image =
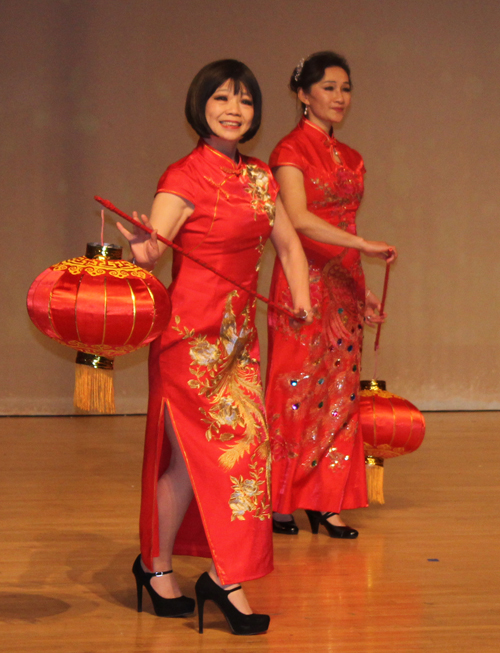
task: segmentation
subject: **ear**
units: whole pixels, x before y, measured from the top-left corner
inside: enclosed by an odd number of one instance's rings
[[[304,104],[308,106],[309,106],[308,94],[306,94],[302,88],[299,88],[298,91],[297,95],[299,100]]]

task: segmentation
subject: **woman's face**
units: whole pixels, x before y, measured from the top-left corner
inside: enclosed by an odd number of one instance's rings
[[[299,99],[308,107],[308,118],[327,132],[334,123],[340,123],[344,117],[346,111],[351,102],[351,91],[349,78],[345,70],[339,67],[330,67],[325,69],[325,73],[322,79],[311,86],[308,92],[299,88],[298,95]]]
[[[238,95],[234,93],[234,84],[232,80],[226,80],[213,94],[206,103],[205,114],[208,125],[216,137],[235,144],[241,139],[251,126],[254,115],[253,99],[241,83]]]

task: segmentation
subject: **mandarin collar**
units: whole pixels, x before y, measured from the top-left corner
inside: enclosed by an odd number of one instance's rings
[[[331,136],[322,129],[306,118],[302,117],[299,123],[299,126],[313,141],[321,143],[325,146],[329,148],[337,144],[337,140],[332,132]]]
[[[238,157],[238,163],[228,156],[220,152],[208,144],[205,140],[201,138],[198,143],[197,148],[205,159],[227,172],[239,174],[244,166],[243,158],[239,151],[237,151]]]

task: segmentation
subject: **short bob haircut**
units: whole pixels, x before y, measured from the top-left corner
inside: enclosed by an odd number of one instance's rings
[[[302,68],[299,73],[299,65],[295,68],[290,79],[289,86],[292,91],[297,94],[300,88],[307,93],[310,89],[312,85],[318,82],[324,77],[326,69],[330,67],[340,67],[348,74],[349,83],[352,87],[350,68],[346,60],[343,56],[331,51],[321,51],[311,55],[305,59]]]
[[[226,59],[213,62],[205,66],[197,73],[190,86],[186,97],[185,114],[189,123],[201,138],[209,138],[213,133],[207,123],[205,114],[207,101],[221,85],[229,79],[234,83],[234,92],[238,94],[242,85],[249,94],[253,100],[254,116],[250,127],[239,142],[245,142],[253,138],[260,126],[262,113],[262,94],[256,78],[247,66],[241,62],[233,59]]]

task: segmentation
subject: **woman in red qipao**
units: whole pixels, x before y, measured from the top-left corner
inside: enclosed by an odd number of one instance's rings
[[[212,567],[195,584],[202,633],[204,601],[210,599],[218,604],[235,634],[251,634],[267,631],[269,616],[253,614],[239,583],[264,576],[273,569],[270,482],[270,451],[259,366],[259,352],[255,322],[255,298],[184,256],[174,253],[172,283],[169,290],[172,303],[172,323],[151,346],[149,362],[150,391],[143,471],[141,518],[141,552],[133,566],[141,609],[142,587],[146,586],[158,616],[183,616],[193,613],[195,600],[182,596],[172,571],[172,553],[212,557]],[[271,237],[290,283],[294,310],[310,312],[306,260],[299,240],[280,203],[276,201],[278,188],[267,165],[256,159],[238,154],[237,144],[250,139],[260,127],[261,93],[255,77],[242,62],[224,59],[205,66],[192,81],[186,101],[186,118],[201,138],[193,153],[170,166],[160,179],[149,222],[145,215],[141,220],[155,229],[151,237],[137,228],[133,234],[119,228],[129,241],[137,264],[151,270],[165,248],[155,237],[158,232],[243,285],[256,290],[259,263],[266,240]]]
[[[341,510],[367,505],[363,444],[358,428],[358,396],[363,322],[373,325],[383,321],[379,300],[365,286],[359,251],[391,261],[396,257],[395,249],[382,242],[367,241],[356,235],[355,217],[363,194],[364,165],[359,153],[335,139],[332,127],[341,122],[350,103],[351,82],[349,68],[344,58],[330,51],[315,53],[296,67],[289,85],[301,101],[304,116],[294,130],[279,142],[271,156],[270,165],[280,185],[280,194],[292,223],[299,234],[308,260],[311,299],[315,321],[307,326],[291,325],[273,310],[269,310],[269,359],[266,401],[272,447],[273,473],[273,531],[295,535],[298,530],[291,513],[298,508],[305,508],[314,534],[323,524],[331,537],[354,538],[359,533],[344,524],[339,515]],[[274,269],[271,294],[273,300],[287,305],[291,299],[281,263],[277,260]]]

